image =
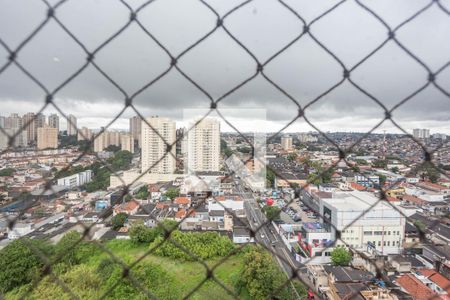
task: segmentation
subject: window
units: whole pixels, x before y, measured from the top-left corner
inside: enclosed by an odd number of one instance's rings
[[[374,235],[383,235],[383,231],[374,231]]]
[[[391,235],[391,231],[388,231],[388,235]]]
[[[378,246],[381,246],[381,241],[378,241]]]
[[[387,241],[387,246],[390,246],[390,241]]]
[[[383,246],[386,246],[386,241],[383,241]]]
[[[364,231],[364,236],[370,236],[374,233],[372,231]]]
[[[322,256],[322,252],[316,252],[314,256],[318,257]]]

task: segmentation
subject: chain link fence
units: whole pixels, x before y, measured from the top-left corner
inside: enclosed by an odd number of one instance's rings
[[[298,109],[295,117],[283,126],[281,130],[267,138],[268,143],[274,141],[283,131],[296,122],[303,120],[313,128],[334,147],[339,156],[339,160],[322,172],[309,179],[307,185],[301,188],[300,192],[344,161],[351,168],[351,163],[347,160],[348,154],[354,152],[366,138],[388,120],[419,147],[423,154],[423,160],[417,167],[432,167],[443,177],[448,178],[447,173],[434,162],[434,154],[445,147],[445,142],[431,150],[420,140],[408,133],[393,117],[393,113],[427,88],[432,87],[450,99],[450,90],[437,81],[438,77],[449,68],[450,61],[437,68],[430,67],[397,38],[396,33],[431,8],[437,8],[450,18],[450,9],[443,1],[435,0],[429,1],[421,8],[396,26],[391,26],[374,10],[364,1],[339,1],[310,21],[306,21],[301,12],[296,10],[286,1],[275,1],[298,20],[299,30],[297,36],[265,60],[260,59],[229,28],[230,17],[254,1],[250,0],[241,2],[224,14],[220,14],[208,1],[198,0],[216,20],[210,31],[187,47],[180,54],[175,55],[141,22],[140,15],[144,10],[151,10],[155,1],[147,1],[135,9],[124,0],[118,0],[129,14],[129,20],[112,35],[104,37],[104,41],[91,51],[64,23],[58,15],[58,10],[72,0],[63,0],[53,4],[45,0],[41,0],[47,6],[47,12],[38,26],[31,31],[16,48],[12,48],[2,38],[0,29],[0,45],[8,54],[8,59],[0,68],[0,78],[5,75],[8,68],[15,66],[28,78],[40,87],[44,96],[41,109],[35,113],[40,113],[51,107],[57,110],[72,125],[76,126],[67,115],[65,108],[56,103],[55,99],[63,88],[69,85],[89,67],[92,67],[121,93],[123,100],[123,108],[111,121],[89,140],[90,145],[128,110],[139,116],[166,144],[167,152],[148,171],[167,156],[174,156],[171,150],[182,137],[174,143],[167,142],[146,119],[135,105],[135,98],[164,78],[171,72],[176,72],[201,93],[209,102],[209,111],[204,118],[214,112],[218,114],[223,121],[231,127],[253,148],[245,134],[241,133],[221,112],[221,106],[236,92],[257,78],[262,78],[291,101]],[[309,37],[335,61],[339,64],[342,70],[342,76],[337,82],[303,106],[298,99],[283,88],[281,83],[272,78],[266,67],[304,37]],[[229,39],[248,54],[254,65],[254,73],[218,97],[212,95],[184,69],[179,65],[183,58],[219,30],[223,30]],[[157,44],[170,61],[165,70],[132,93],[128,93],[96,61],[97,56],[133,24],[137,25],[147,37]],[[371,99],[373,103],[384,111],[384,117],[372,128],[350,145],[344,147],[319,128],[308,116],[309,108],[345,83],[349,84]],[[385,105],[383,99],[375,96],[352,79],[352,74],[388,44],[392,43],[426,72],[429,76],[415,90],[390,108]],[[328,16],[346,2],[351,2],[363,12],[383,26],[386,32],[383,41],[352,67],[347,64],[314,33],[314,27],[319,21],[326,22]],[[51,21],[55,21],[58,25],[78,46],[84,53],[86,61],[57,87],[50,89],[20,61],[20,54],[35,37]],[[236,292],[217,278],[215,271],[233,255],[240,252],[245,246],[238,246],[231,252],[212,265],[198,257],[171,237],[175,228],[165,228],[163,223],[155,218],[155,222],[164,228],[164,237],[158,245],[149,249],[134,262],[126,262],[118,257],[102,243],[94,240],[92,242],[110,257],[111,261],[121,267],[123,271],[121,277],[100,298],[108,298],[110,293],[123,281],[127,280],[148,298],[157,299],[157,295],[153,293],[133,275],[133,270],[144,258],[153,253],[165,243],[170,243],[185,253],[203,266],[205,275],[198,285],[182,297],[187,299],[197,293],[208,299],[208,292],[201,289],[206,282],[214,282],[222,287],[229,297],[240,298]],[[22,240],[35,255],[39,256],[44,266],[38,273],[33,283],[20,298],[27,299],[43,279],[48,276],[65,291],[68,297],[76,299],[81,298],[71,290],[70,286],[56,275],[54,267],[67,253],[60,253],[57,257],[51,258],[26,239]],[[268,297],[277,299],[280,292],[294,282],[301,282],[312,290],[315,289],[303,274],[304,266],[298,267],[277,251],[256,239],[257,243],[271,253],[277,260],[291,268],[286,281]],[[326,248],[332,248],[338,241],[346,245],[353,253],[366,258],[377,271],[374,279],[391,282],[374,259],[355,249],[341,238],[341,233],[369,211],[369,209],[355,219],[342,230],[336,230],[336,240]],[[415,222],[387,200],[387,191],[396,187],[398,182],[388,186],[378,187],[379,200],[370,207],[372,208],[382,202],[397,211],[410,223]],[[114,175],[117,171],[104,159],[86,149],[60,173],[69,170],[88,153],[95,156],[97,160]],[[15,139],[36,119],[25,122],[20,130],[11,135],[0,127],[0,131],[9,138],[9,148],[2,151],[2,154],[15,150]],[[427,236],[439,222],[425,228],[417,228],[420,232],[420,243],[434,244]],[[90,232],[95,222],[90,225],[78,222],[84,229],[82,237],[71,246],[74,248],[85,239],[91,240]],[[253,237],[257,237],[262,227],[271,226],[271,221],[267,220],[256,228],[246,224]],[[8,221],[10,230],[26,212],[30,205],[20,210],[19,214]],[[130,194],[130,187],[142,177],[144,173],[129,184],[123,182],[122,197]],[[51,178],[46,184],[43,194],[52,188]],[[286,179],[278,170],[272,169],[276,176],[281,179]],[[238,218],[233,210],[223,207],[234,218]],[[193,206],[194,210],[204,204],[205,200]],[[111,214],[113,208],[108,208],[104,215]],[[356,297],[358,290],[345,299]],[[319,212],[315,211],[326,222],[333,227]],[[182,223],[190,215],[186,215],[178,224]],[[301,296],[292,292],[293,299]],[[232,177],[233,171],[222,180]],[[86,139],[82,131],[77,132]],[[315,209],[305,202],[309,209]],[[9,10],[3,5],[2,9]],[[151,212],[147,212],[151,218]]]

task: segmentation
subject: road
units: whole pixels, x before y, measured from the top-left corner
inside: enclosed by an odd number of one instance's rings
[[[286,274],[288,278],[291,278],[293,274],[292,268],[299,269],[298,276],[311,287],[312,285],[304,272],[306,270],[306,266],[296,261],[289,252],[289,250],[283,242],[280,235],[278,233],[271,222],[267,224],[267,219],[255,199],[252,193],[243,189],[243,183],[237,179],[234,180],[240,183],[235,184],[236,192],[244,199],[244,208],[252,230],[257,230],[255,238],[258,243],[265,246],[274,256],[282,269]]]

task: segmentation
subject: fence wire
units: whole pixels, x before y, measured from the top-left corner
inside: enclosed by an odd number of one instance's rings
[[[58,15],[59,9],[72,0],[62,0],[53,5],[48,0],[40,0],[47,8],[46,15],[42,20],[15,48],[11,47],[3,40],[0,32],[0,44],[8,53],[7,61],[0,67],[0,78],[5,75],[6,70],[15,66],[41,89],[44,96],[42,106],[33,119],[29,119],[20,129],[11,135],[0,127],[0,131],[8,137],[8,148],[0,152],[4,154],[15,149],[15,142],[19,135],[37,119],[38,114],[49,108],[54,108],[68,121],[69,125],[76,126],[65,112],[65,108],[57,104],[55,99],[60,91],[70,84],[90,66],[117,89],[123,99],[123,108],[112,120],[90,139],[77,129],[77,134],[88,140],[90,147],[115,122],[128,110],[133,111],[166,145],[167,151],[160,159],[147,169],[147,172],[168,156],[176,158],[171,151],[184,136],[178,137],[174,143],[168,142],[145,118],[136,106],[134,100],[145,91],[167,76],[172,71],[177,72],[209,101],[209,110],[203,118],[214,112],[240,136],[254,151],[253,146],[246,136],[233,125],[223,114],[222,102],[226,103],[230,96],[257,78],[262,78],[291,101],[298,109],[296,116],[288,122],[277,132],[268,138],[268,143],[272,142],[294,123],[303,120],[318,132],[335,150],[339,155],[339,160],[320,173],[309,179],[306,185],[300,188],[300,193],[310,185],[343,162],[349,167],[353,166],[347,159],[348,154],[354,152],[366,138],[383,124],[389,122],[407,136],[423,152],[423,160],[418,168],[426,166],[434,168],[442,176],[448,178],[447,174],[434,160],[434,154],[445,147],[444,142],[431,150],[420,140],[408,133],[393,117],[393,113],[429,87],[433,87],[450,100],[450,92],[436,80],[450,65],[450,60],[438,68],[432,68],[398,39],[396,33],[432,7],[437,8],[450,17],[450,11],[443,1],[432,0],[396,26],[391,26],[374,10],[362,1],[350,1],[344,0],[336,3],[309,22],[285,0],[274,1],[298,20],[299,30],[295,37],[265,60],[260,60],[228,26],[230,17],[253,1],[249,0],[241,2],[222,15],[207,1],[198,0],[215,18],[216,22],[209,31],[176,55],[152,33],[152,29],[145,26],[139,18],[143,10],[152,10],[154,0],[146,1],[135,9],[125,0],[117,0],[129,14],[129,19],[113,34],[104,38],[103,42],[91,51],[64,23]],[[335,83],[304,105],[300,105],[300,100],[282,87],[282,83],[272,79],[266,67],[304,37],[309,37],[339,65],[343,74]],[[384,116],[377,124],[348,147],[344,147],[317,126],[308,116],[310,107],[345,83],[348,83],[368,97],[375,105],[383,110]],[[219,29],[223,30],[231,41],[248,55],[254,65],[254,72],[221,95],[216,98],[185,70],[179,64],[187,54],[200,45]],[[101,52],[129,28],[133,23],[168,56],[169,63],[164,70],[132,93],[128,92],[103,69],[96,61]],[[352,79],[353,72],[386,46],[388,42],[392,42],[408,57],[429,75],[414,91],[389,108],[384,103],[383,99],[374,95]],[[352,2],[363,12],[383,26],[386,31],[385,39],[354,65],[345,64],[343,60],[314,33],[315,24],[321,21],[326,22],[327,16],[347,2]],[[64,32],[84,52],[86,61],[56,87],[52,89],[47,86],[20,61],[20,54],[50,21],[54,21]],[[198,285],[182,298],[188,299],[196,293],[208,298],[207,292],[201,290],[206,282],[216,282],[231,298],[239,298],[235,291],[222,282],[215,274],[216,270],[233,255],[240,252],[246,245],[239,246],[212,266],[173,239],[171,235],[175,228],[165,228],[163,223],[152,216],[150,211],[146,211],[155,222],[164,229],[164,238],[159,244],[151,248],[136,260],[130,263],[125,262],[99,241],[91,241],[110,257],[112,261],[123,269],[122,277],[99,298],[107,298],[122,281],[127,280],[147,297],[153,299],[159,299],[133,276],[133,268],[146,257],[154,252],[165,243],[170,243],[185,253],[204,268],[205,276]],[[373,278],[391,282],[374,260],[354,248],[341,238],[341,233],[370,211],[374,206],[384,203],[401,214],[410,224],[415,222],[387,200],[386,192],[398,186],[398,182],[388,186],[378,186],[379,200],[342,230],[338,230],[328,220],[306,202],[305,205],[336,230],[336,240],[323,251],[334,246],[338,241],[344,244],[354,253],[366,258],[377,271]],[[21,298],[26,299],[47,275],[72,299],[80,298],[55,273],[53,268],[67,253],[60,253],[56,258],[50,258],[38,248],[24,239],[25,244],[42,260],[44,267]],[[255,239],[256,243],[271,253],[277,260],[290,267],[291,271],[286,280],[269,298],[277,299],[280,292],[294,281],[299,281],[314,291],[314,288],[302,272],[304,265],[297,267],[274,249]],[[69,170],[86,155],[94,155],[97,161],[116,176],[118,172],[105,160],[96,153],[92,154],[87,147],[81,154],[57,174],[61,174]],[[416,226],[420,233],[420,243],[426,243],[433,247],[433,243],[428,236],[439,221],[424,229]],[[84,229],[81,238],[71,246],[74,247],[86,239],[92,240],[91,230],[97,223],[88,224],[77,222]],[[253,237],[257,237],[261,229],[271,225],[271,220],[267,220],[255,228],[249,224],[245,224]],[[29,203],[26,207],[22,208],[17,216],[8,220],[8,226],[11,230],[16,223],[34,203]],[[148,172],[143,173],[129,185],[119,177],[123,185],[122,196],[131,195],[129,188]],[[278,178],[287,180],[279,170],[267,166]],[[41,195],[52,190],[52,181],[48,180]],[[224,207],[225,211],[234,218],[238,218],[234,211]],[[207,199],[203,199],[193,206],[194,210],[204,204]],[[235,171],[226,175],[222,181],[226,180],[234,175]],[[345,298],[350,299],[360,293],[357,291]],[[103,213],[107,215],[112,213],[112,206]],[[186,135],[199,121],[183,133]],[[178,224],[182,223],[190,215],[188,213]],[[292,199],[287,206],[297,199]]]

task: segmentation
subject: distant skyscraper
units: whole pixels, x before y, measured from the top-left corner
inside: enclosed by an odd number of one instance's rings
[[[98,135],[95,136],[94,145],[94,152],[100,152],[102,151],[109,146],[109,135],[107,131],[104,131]]]
[[[70,114],[67,117],[67,133],[69,136],[78,134],[77,133],[77,119],[74,115]]]
[[[89,129],[85,127],[82,127],[78,132],[78,138],[77,136],[78,141],[83,140],[90,140],[92,137],[92,130]]]
[[[46,116],[44,114],[40,113],[39,112],[36,116],[36,123],[35,121],[36,127],[36,131],[38,127],[39,128],[45,127],[46,123]]]
[[[0,150],[3,150],[8,148],[9,142],[9,137],[7,136],[13,136],[18,132],[19,132],[17,136],[15,137],[13,145],[14,148],[22,147],[26,147],[28,143],[27,138],[27,132],[25,131],[20,131],[20,127],[15,127],[17,128],[4,128],[3,130],[5,131],[6,135],[1,131],[0,132]]]
[[[130,124],[129,125],[130,132],[133,137],[134,140],[138,141],[139,145],[141,145],[140,141],[141,139],[141,123],[142,121],[140,117],[139,116],[135,116],[129,119]]]
[[[59,116],[56,114],[51,114],[48,118],[48,123],[49,127],[54,128],[56,128],[59,133]]]
[[[37,130],[36,120],[36,116],[33,112],[29,112],[23,116],[22,123],[23,121],[23,126],[26,126],[25,129],[27,133],[27,139],[29,143],[32,143],[36,141],[37,133],[36,128]]]
[[[21,128],[23,124],[23,120],[18,114],[14,113],[15,114],[12,114],[8,117],[5,118],[5,128]]]
[[[120,137],[120,132],[116,131],[109,131],[107,132],[108,136],[108,145],[106,146],[113,145],[119,147],[121,142]]]
[[[173,174],[176,168],[176,162],[175,158],[176,152],[176,148],[174,144],[171,150],[172,154],[168,153],[165,157],[167,150],[166,142],[171,145],[175,143],[176,139],[176,127],[175,122],[167,118],[155,117],[150,117],[145,120],[159,133],[159,135],[143,121],[141,125],[141,154],[142,172],[147,172],[150,167],[149,173],[166,174]],[[160,137],[164,138],[165,143]]]
[[[122,133],[120,136],[120,138],[121,150],[128,151],[132,153],[134,153],[134,139],[130,133]]]
[[[292,137],[288,136],[284,136],[282,137],[281,138],[281,145],[284,150],[292,150]]]
[[[417,139],[428,139],[430,136],[430,130],[428,129],[421,129],[415,128],[417,129],[413,129],[413,137]]]
[[[0,128],[5,128],[6,117],[2,116],[0,116]]]
[[[57,148],[58,146],[58,132],[56,128],[52,128],[47,126],[46,127],[42,127],[37,129],[37,148],[40,149],[53,148]]]
[[[220,123],[217,119],[211,118],[205,118],[194,127],[195,122],[190,125],[190,129],[187,134],[187,167],[186,171],[190,172],[207,171],[220,171]]]

